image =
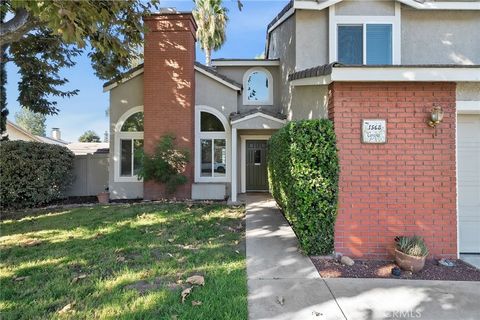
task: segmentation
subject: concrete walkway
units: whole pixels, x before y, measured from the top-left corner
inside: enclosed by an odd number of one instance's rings
[[[469,320],[480,319],[480,282],[425,281],[411,280],[371,279],[322,279],[309,258],[299,253],[297,240],[292,230],[270,197],[264,194],[248,194],[247,199],[246,238],[249,320],[262,319],[336,319],[346,320],[401,319]]]

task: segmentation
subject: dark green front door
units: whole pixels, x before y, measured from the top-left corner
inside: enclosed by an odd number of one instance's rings
[[[246,140],[246,191],[268,191],[267,166],[266,160],[267,140]]]

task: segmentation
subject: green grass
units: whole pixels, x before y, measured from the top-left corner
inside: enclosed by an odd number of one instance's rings
[[[247,319],[247,298],[243,224],[244,210],[217,205],[194,205],[190,207],[178,204],[150,205],[99,206],[54,212],[27,215],[18,220],[7,220],[0,222],[0,310],[2,319],[217,319]],[[197,274],[205,276],[205,287],[195,287],[183,305],[179,299],[186,277]],[[25,247],[21,245],[30,239],[42,241],[38,246]],[[58,312],[69,303],[74,306],[66,313]],[[192,306],[192,300],[203,302],[198,306]],[[75,277],[85,274],[85,278],[75,281]],[[18,282],[14,279],[24,276],[28,277]]]

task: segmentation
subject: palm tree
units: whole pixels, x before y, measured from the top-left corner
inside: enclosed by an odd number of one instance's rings
[[[198,26],[197,35],[201,48],[204,50],[206,58],[206,65],[210,66],[211,60],[211,50],[217,51],[223,45],[226,40],[226,26],[228,19],[227,15],[228,9],[222,6],[222,0],[195,0],[195,9],[192,11]]]

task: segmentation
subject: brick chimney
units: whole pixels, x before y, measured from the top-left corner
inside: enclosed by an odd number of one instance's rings
[[[148,155],[153,153],[160,138],[166,134],[173,134],[176,138],[176,144],[180,147],[190,151],[190,161],[184,173],[189,181],[184,185],[179,187],[173,197],[180,199],[191,199],[191,186],[194,181],[194,118],[195,96],[195,78],[194,65],[195,59],[196,23],[191,13],[180,13],[173,10],[163,10],[165,11],[144,17],[144,21],[148,30],[145,35],[144,60],[144,150]],[[151,200],[163,199],[167,197],[164,186],[152,181],[145,181],[144,186],[144,199]]]

